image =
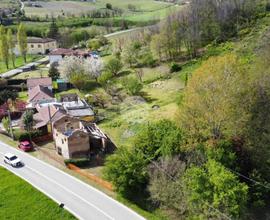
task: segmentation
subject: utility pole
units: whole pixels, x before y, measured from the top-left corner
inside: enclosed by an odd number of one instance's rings
[[[10,131],[11,136],[14,141],[14,136],[13,132],[12,123],[11,119],[10,110],[7,110],[8,114],[9,123]]]

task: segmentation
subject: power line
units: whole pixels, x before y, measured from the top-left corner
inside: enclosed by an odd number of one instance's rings
[[[173,176],[169,174],[162,168],[157,165],[156,162],[150,159],[148,159],[154,166],[160,170],[167,176],[172,180],[175,182],[176,182],[176,180]],[[205,203],[205,205],[212,209],[213,209],[217,212],[224,217],[229,220],[231,220],[231,218],[227,215],[211,205],[210,205],[207,203]],[[184,186],[180,183],[180,184],[182,187]],[[143,152],[144,156],[147,156],[144,154]]]
[[[265,184],[262,183],[252,179],[238,172],[226,167],[226,169],[227,169],[239,176],[240,176],[254,183],[264,187],[268,189],[270,189],[270,187],[265,185]]]

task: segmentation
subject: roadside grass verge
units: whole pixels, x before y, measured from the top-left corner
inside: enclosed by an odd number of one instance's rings
[[[33,220],[40,219],[44,220],[59,219],[64,220],[77,219],[65,210],[60,208],[59,208],[58,204],[53,201],[29,184],[15,175],[0,166],[0,174],[1,178],[0,185],[0,213],[1,219],[24,219]]]
[[[9,67],[7,70],[5,63],[1,61],[0,62],[0,73],[3,73],[8,71],[14,69],[12,63],[11,59],[9,62]],[[15,68],[17,68],[21,66],[25,65],[24,61],[22,56],[18,56],[15,61]],[[28,63],[36,60],[42,57],[41,55],[27,55],[27,59],[26,57],[27,63]]]

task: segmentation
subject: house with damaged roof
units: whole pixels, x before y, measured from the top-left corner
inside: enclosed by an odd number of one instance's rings
[[[94,155],[100,152],[109,153],[113,151],[115,147],[107,136],[99,129],[95,123],[84,122],[74,117],[66,115],[59,118],[53,122],[53,137],[55,144],[56,150],[58,154],[63,156],[65,159],[84,158],[88,158],[92,155]]]

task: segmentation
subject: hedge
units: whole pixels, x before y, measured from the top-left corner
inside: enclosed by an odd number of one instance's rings
[[[79,159],[68,159],[64,160],[65,165],[72,164],[76,166],[81,167],[89,165],[90,161],[90,159],[86,158],[81,158]]]
[[[18,133],[15,135],[15,139],[21,141],[28,140],[38,137],[42,135],[42,132],[40,131],[33,131],[29,132]]]

